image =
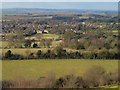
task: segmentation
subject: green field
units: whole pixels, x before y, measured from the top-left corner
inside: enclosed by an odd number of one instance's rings
[[[118,30],[115,30],[111,31],[107,30],[102,32],[107,32],[107,33],[111,32],[114,33],[118,33]],[[93,31],[95,32],[97,33],[98,31]],[[90,32],[94,32],[92,31],[90,31]]]
[[[114,33],[118,33],[118,30],[113,30],[115,31],[111,31]]]
[[[41,36],[41,38],[46,38],[51,39],[60,37],[58,36],[60,35],[50,34],[35,34],[37,35],[29,36],[27,37],[31,38],[35,38],[39,36]]]
[[[96,87],[94,88],[98,88],[103,90],[103,88],[106,89],[111,89],[116,90],[116,89],[120,90],[120,86],[116,85],[105,85],[107,86],[102,86]]]
[[[2,47],[4,48],[8,46],[8,42],[6,41],[2,41]]]
[[[54,60],[50,59],[48,60],[10,60],[2,61],[2,76],[3,80],[12,80],[20,78],[31,79],[38,79],[40,77],[48,75],[49,73],[53,73],[58,77],[65,75],[71,74],[71,73],[76,75],[78,76],[82,76],[85,71],[90,67],[94,65],[102,66],[107,72],[107,73],[112,72],[116,70],[117,70],[118,66],[118,60],[90,60],[74,59],[60,59]]]
[[[43,34],[43,37],[46,38],[58,38],[60,36],[53,34]]]

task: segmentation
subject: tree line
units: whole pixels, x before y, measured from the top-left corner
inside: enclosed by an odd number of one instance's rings
[[[61,47],[62,46],[58,46],[52,50],[48,50],[45,52],[44,52],[40,50],[39,50],[35,53],[32,52],[28,50],[27,49],[25,53],[26,55],[24,56],[16,54],[13,54],[12,51],[8,50],[2,58],[4,59],[2,60],[15,60],[30,59],[118,59],[119,57],[118,53],[116,51],[112,51],[105,49],[101,49],[101,50],[97,52],[91,51],[87,52],[89,51],[73,51],[69,52]]]

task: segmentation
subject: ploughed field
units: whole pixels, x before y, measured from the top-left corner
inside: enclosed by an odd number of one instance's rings
[[[37,79],[41,77],[43,77],[49,74],[50,73],[52,73],[56,75],[56,77],[64,76],[65,75],[74,74],[78,76],[82,76],[85,71],[91,67],[95,65],[97,65],[102,67],[108,72],[106,73],[115,72],[113,71],[117,70],[118,66],[118,60],[96,60],[80,59],[48,59],[44,60],[46,59],[40,59],[42,60],[35,59],[37,60],[3,60],[2,63],[2,79],[5,80],[14,80],[19,78],[23,78],[29,80]]]

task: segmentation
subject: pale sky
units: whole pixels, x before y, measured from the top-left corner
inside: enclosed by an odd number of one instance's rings
[[[119,0],[0,0],[0,1],[5,2],[119,2]]]
[[[116,3],[120,1],[118,0],[0,0],[1,1],[3,2],[2,7],[3,8],[45,8],[49,9],[47,8],[58,9],[93,9],[108,10],[117,10],[118,8],[118,3]],[[25,3],[19,3],[21,2],[27,2]],[[81,3],[83,2],[89,2],[87,3]],[[36,3],[32,4],[34,3],[32,2],[38,2]],[[43,2],[48,2],[46,3],[41,3]],[[62,3],[62,2],[66,2],[67,3]],[[9,3],[9,2],[13,2],[11,3]],[[88,3],[91,2],[93,3]],[[7,4],[6,2],[7,2],[8,2]],[[53,3],[50,3],[51,2]],[[58,2],[60,3],[57,3]],[[78,3],[75,3],[76,2]]]

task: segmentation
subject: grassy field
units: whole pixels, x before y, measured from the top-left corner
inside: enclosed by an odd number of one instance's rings
[[[114,33],[118,33],[118,30],[113,30],[115,31],[111,31]]]
[[[48,75],[49,73],[53,73],[57,76],[56,77],[64,76],[62,75],[67,75],[72,73],[79,76],[82,76],[85,71],[90,67],[94,65],[102,66],[108,73],[117,70],[118,66],[118,60],[90,60],[74,59],[75,60],[71,59],[60,59],[54,60],[50,59],[48,60],[10,60],[2,61],[2,76],[3,80],[13,80],[18,78],[22,78],[20,77],[27,79],[38,79],[40,77]]]
[[[46,38],[58,38],[60,36],[53,34],[43,34],[43,37]]]
[[[35,37],[41,36],[41,38],[46,38],[51,39],[60,37],[58,36],[60,35],[50,34],[41,34],[43,35],[39,34],[35,34],[37,35],[29,36],[28,37],[32,39],[33,38],[37,38]]]
[[[105,85],[107,86],[102,86],[96,87],[94,88],[104,89],[102,88],[107,89],[111,89],[115,90],[115,88],[119,90],[120,90],[120,86],[116,85]]]
[[[2,47],[4,48],[8,46],[8,42],[6,41],[2,41]]]
[[[106,33],[107,32],[107,33],[111,32],[114,33],[118,33],[118,30],[114,30],[112,31],[106,30],[106,31],[102,31]],[[95,31],[93,32],[97,32],[99,31]],[[89,31],[92,32],[94,31]]]

